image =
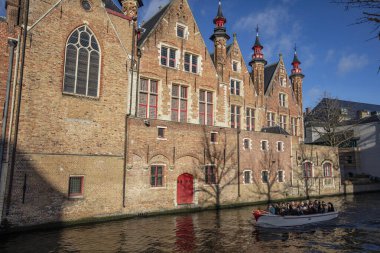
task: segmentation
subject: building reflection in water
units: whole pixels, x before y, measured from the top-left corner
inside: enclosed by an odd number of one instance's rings
[[[196,239],[193,221],[193,217],[191,216],[178,216],[180,217],[176,217],[176,251],[183,252],[189,251],[193,251],[196,244]]]

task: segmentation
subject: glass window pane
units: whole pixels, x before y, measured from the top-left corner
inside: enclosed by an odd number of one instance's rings
[[[86,95],[87,83],[88,62],[88,53],[87,49],[82,48],[79,50],[78,63],[77,78],[76,93]]]
[[[64,87],[64,91],[67,92],[74,92],[75,81],[75,77],[77,56],[77,48],[71,45],[68,45],[66,51],[65,71]]]

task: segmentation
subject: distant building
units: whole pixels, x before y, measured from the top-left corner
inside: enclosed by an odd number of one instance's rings
[[[346,176],[351,176],[355,174],[364,174],[376,177],[380,177],[380,110],[380,105],[378,105],[324,98],[313,110],[308,112],[305,117],[305,143],[321,145],[329,145],[328,136],[325,126],[327,122],[315,120],[318,116],[314,117],[319,111],[324,112],[327,103],[331,111],[335,109],[340,116],[340,122],[336,125],[335,133],[339,149],[339,156],[341,171]]]

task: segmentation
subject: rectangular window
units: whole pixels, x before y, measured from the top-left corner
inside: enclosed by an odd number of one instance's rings
[[[278,182],[284,182],[284,171],[280,170],[279,169],[278,173],[277,177],[278,175],[277,179],[278,177]]]
[[[233,61],[232,65],[233,67],[233,71],[237,72],[238,70],[238,62],[234,61]]]
[[[231,93],[232,94],[236,95],[240,95],[240,81],[234,80],[235,79],[231,79],[230,85]]]
[[[249,170],[245,170],[244,173],[244,184],[250,184],[251,182],[251,171]]]
[[[262,171],[262,182],[264,183],[268,183],[269,181],[269,172],[267,171]]]
[[[232,105],[231,106],[231,128],[240,128],[240,122],[241,124],[240,115],[240,106]]]
[[[243,142],[244,149],[246,150],[250,149],[250,140],[248,139],[244,139]]]
[[[151,187],[162,187],[163,185],[163,166],[161,165],[152,165],[151,168],[151,177],[150,184],[151,182]]]
[[[270,112],[268,113],[267,114],[267,126],[269,127],[273,127],[275,124],[275,118],[274,120],[275,116],[274,113]]]
[[[211,132],[210,135],[210,142],[213,143],[217,143],[217,137],[218,133],[216,132]]]
[[[285,115],[280,115],[280,127],[284,129],[285,131],[287,128],[287,116]]]
[[[262,141],[261,142],[261,150],[266,151],[268,150],[268,141],[264,140]]]
[[[180,25],[177,25],[177,37],[184,38],[185,36],[185,27]]]
[[[278,152],[282,152],[283,151],[284,143],[282,141],[278,141],[277,144],[277,150]]]
[[[69,198],[82,197],[83,197],[83,187],[84,177],[82,176],[70,176],[69,181],[69,192],[68,194]]]
[[[217,178],[217,171],[215,166],[213,165],[208,165],[206,166],[205,167],[205,183],[208,184],[216,184]]]
[[[161,139],[165,139],[165,129],[167,128],[163,127],[157,127],[158,133],[158,138]]]
[[[190,72],[196,74],[198,73],[198,56],[189,53],[185,53],[184,62],[184,69],[186,72]]]
[[[174,68],[176,67],[176,51],[178,50],[171,48],[167,48],[169,47],[162,46],[161,49],[161,65]]]
[[[280,93],[279,96],[279,103],[281,107],[287,107],[286,104],[286,94]]]
[[[171,119],[172,121],[183,122],[187,122],[187,101],[188,97],[187,92],[187,88],[188,87],[177,84],[173,84],[172,86],[172,90],[171,111]]]
[[[246,111],[246,127],[247,131],[254,131],[255,129],[255,110],[251,108],[247,108]]]
[[[286,78],[280,78],[280,84],[282,87],[286,87],[286,81],[287,83]]]
[[[292,135],[295,136],[297,135],[297,130],[298,132],[297,125],[297,119],[295,117],[291,117],[291,121]]]
[[[140,81],[139,101],[138,110],[138,117],[145,118],[150,118],[155,119],[157,118],[157,114],[158,92],[158,82],[155,80],[145,79],[141,78]]]
[[[205,125],[213,125],[213,93],[210,91],[200,90],[199,97],[199,123]]]

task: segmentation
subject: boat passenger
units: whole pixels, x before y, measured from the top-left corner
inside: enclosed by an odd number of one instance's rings
[[[334,208],[333,204],[330,202],[328,202],[328,212],[334,212],[335,211]]]
[[[275,215],[275,207],[274,209],[273,205],[269,204],[268,206],[268,210],[271,214]]]

